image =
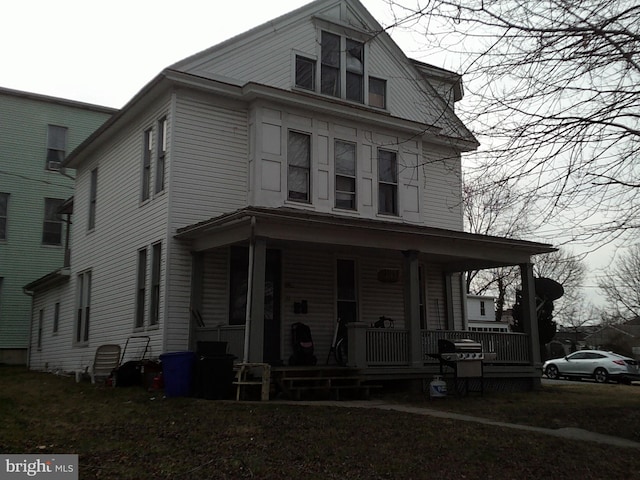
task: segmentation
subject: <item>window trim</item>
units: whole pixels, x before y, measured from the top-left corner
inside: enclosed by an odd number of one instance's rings
[[[317,66],[318,60],[302,53],[294,52],[294,60],[293,83],[296,88],[302,89],[306,91],[316,91],[317,75]],[[312,86],[308,87],[298,82],[298,60],[308,63],[312,68],[311,75],[311,85]]]
[[[47,124],[47,144],[45,169],[51,171],[59,171],[61,163],[64,161],[68,145],[68,127],[54,124]],[[54,131],[63,132],[63,141],[64,145],[57,145],[55,135],[51,135]],[[57,157],[54,159],[51,157]]]
[[[367,103],[370,107],[383,109],[387,110],[387,80],[378,77],[370,76],[368,78],[367,94],[368,96]],[[372,83],[379,82],[382,84],[383,88],[382,101],[382,105],[379,105],[372,103],[372,92],[371,88]]]

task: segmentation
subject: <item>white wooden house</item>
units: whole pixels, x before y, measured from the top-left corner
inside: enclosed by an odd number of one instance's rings
[[[420,377],[438,369],[430,355],[437,347],[437,339],[464,329],[466,296],[462,271],[505,265],[521,265],[528,333],[510,335],[495,367],[487,366],[486,374],[535,381],[540,375],[535,316],[531,256],[554,250],[546,244],[464,233],[461,206],[461,153],[476,149],[479,144],[454,113],[455,102],[463,96],[460,76],[407,58],[358,0],[319,0],[168,67],[140,91],[120,112],[66,158],[64,166],[76,169],[71,266],[30,284],[34,297],[30,366],[35,369],[77,370],[89,364],[99,344],[124,342],[136,333],[151,336],[151,355],[194,349],[197,341],[222,339],[239,359],[285,365],[291,353],[291,324],[300,321],[310,326],[320,364],[329,350],[337,316],[351,320],[349,363],[369,375]],[[39,311],[60,302],[60,323],[56,336],[40,321]],[[395,319],[395,329],[368,328],[381,314]]]

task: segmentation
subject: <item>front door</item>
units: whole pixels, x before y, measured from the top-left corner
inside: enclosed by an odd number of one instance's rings
[[[279,250],[267,249],[266,254],[264,314],[263,362],[275,364],[281,362],[280,351],[281,335],[281,304],[280,300],[281,286],[281,255]],[[233,325],[244,325],[246,316],[248,267],[248,247],[231,247],[230,270],[229,323]]]

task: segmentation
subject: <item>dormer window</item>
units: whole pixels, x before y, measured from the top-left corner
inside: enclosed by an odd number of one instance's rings
[[[364,103],[364,44],[354,41],[350,39],[346,39],[346,99],[362,103]]]
[[[337,97],[341,96],[340,82],[341,56],[341,50],[340,48],[341,40],[340,36],[323,31],[321,43],[321,93]]]

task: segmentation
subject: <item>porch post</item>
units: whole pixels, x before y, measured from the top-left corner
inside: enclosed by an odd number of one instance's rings
[[[446,311],[445,313],[446,327],[447,330],[455,330],[455,319],[453,305],[454,307],[453,282],[453,275],[450,271],[445,274],[445,289]],[[440,315],[439,306],[438,307],[438,315]]]
[[[266,258],[266,240],[262,238],[257,238],[254,240],[252,277],[247,280],[251,282],[250,291],[251,298],[246,300],[250,301],[251,308],[250,317],[249,348],[248,362],[255,362],[259,363],[263,362],[264,334],[264,309]]]
[[[409,331],[409,362],[412,367],[422,367],[424,364],[421,333],[419,304],[420,300],[419,293],[419,274],[418,251],[403,251],[405,265],[404,272],[405,277],[404,286],[404,296],[405,304],[404,309],[405,319],[405,323]]]
[[[522,288],[522,317],[524,332],[528,334],[530,338],[530,357],[534,366],[540,366],[541,362],[536,304],[535,288],[532,263],[524,263],[520,264]]]

